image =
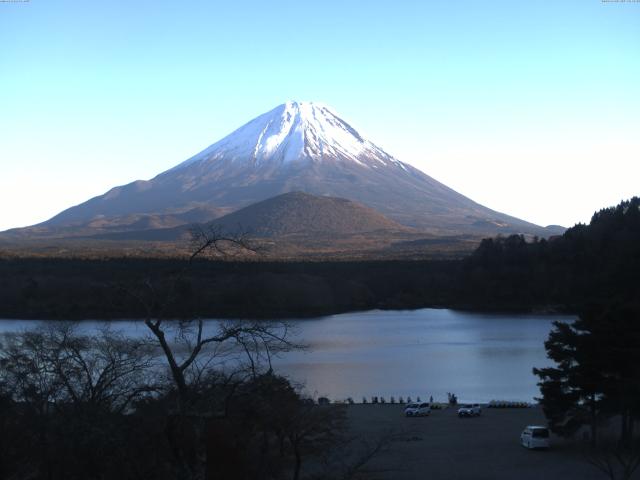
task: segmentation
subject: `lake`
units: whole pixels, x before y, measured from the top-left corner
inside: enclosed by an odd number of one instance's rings
[[[433,396],[435,401],[445,401],[447,392],[454,392],[461,401],[487,402],[493,399],[521,401],[532,401],[539,393],[531,368],[551,365],[543,346],[554,320],[570,322],[573,316],[549,315],[482,314],[443,309],[422,309],[403,311],[372,311],[340,314],[313,319],[293,320],[296,332],[295,340],[307,344],[309,348],[304,351],[289,352],[274,361],[275,370],[302,385],[307,394],[338,399],[351,397],[359,403],[363,396],[383,396],[388,400],[390,396],[420,396],[423,400]],[[141,321],[111,321],[112,328],[123,330],[127,335],[138,336],[146,334],[146,328]],[[40,321],[0,320],[0,332],[15,331],[46,323]],[[88,331],[105,324],[98,321],[82,322],[82,329]]]

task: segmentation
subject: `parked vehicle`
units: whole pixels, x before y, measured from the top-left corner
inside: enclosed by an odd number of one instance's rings
[[[459,407],[457,412],[459,417],[465,417],[480,416],[482,410],[480,404],[464,404]]]
[[[543,426],[527,426],[522,432],[520,437],[522,446],[531,449],[545,449],[549,448],[549,436],[550,436],[548,428]]]
[[[431,407],[429,403],[412,403],[407,405],[404,410],[405,416],[409,417],[418,416],[426,416],[430,415],[431,411]]]

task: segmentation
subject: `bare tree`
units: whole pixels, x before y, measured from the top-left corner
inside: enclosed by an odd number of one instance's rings
[[[0,380],[10,387],[15,400],[29,404],[43,415],[50,408],[60,403],[95,405],[116,413],[122,413],[136,400],[146,394],[157,391],[158,387],[153,381],[152,364],[153,354],[147,342],[126,338],[122,334],[106,328],[91,337],[78,333],[76,325],[67,323],[59,323],[44,329],[6,335],[1,343],[0,364],[3,368],[0,374]]]
[[[3,451],[16,474],[16,478],[68,478],[79,478],[75,474],[82,472],[81,478],[96,468],[107,468],[110,459],[126,457],[126,447],[115,438],[126,439],[126,431],[118,427],[132,410],[135,402],[157,391],[151,366],[153,355],[149,347],[139,340],[124,338],[121,334],[105,329],[90,336],[79,333],[76,326],[71,324],[56,324],[45,328],[6,335],[0,339],[0,383],[5,394],[4,402],[9,411],[2,411],[3,435],[11,435],[11,448],[5,445]]]
[[[43,332],[28,331],[20,334],[5,334],[1,341],[0,370],[0,380],[15,401],[20,402],[37,415],[43,415],[47,413],[49,406],[54,404],[61,398],[60,380],[56,374],[55,367],[51,364],[46,338]]]
[[[179,299],[179,287],[196,260],[206,257],[225,259],[249,254],[254,255],[257,251],[243,234],[226,235],[220,230],[212,226],[196,226],[191,229],[192,241],[191,253],[186,266],[175,275],[169,282],[168,288],[162,291],[148,278],[143,282],[141,290],[120,286],[141,305],[145,312],[145,324],[157,342],[166,360],[172,380],[178,393],[178,410],[185,413],[188,407],[191,384],[190,380],[201,378],[202,367],[210,365],[212,356],[227,356],[240,350],[245,356],[250,371],[255,375],[260,367],[265,364],[270,368],[272,355],[277,352],[290,349],[294,346],[289,340],[289,326],[283,322],[231,321],[217,322],[214,327],[207,329],[203,318],[191,318],[178,321],[167,321],[166,314],[169,307]]]
[[[184,312],[190,301],[183,296],[188,274],[192,272],[196,262],[209,258],[221,260],[256,255],[257,251],[243,234],[228,235],[213,226],[196,226],[191,231],[192,239],[191,252],[185,266],[178,271],[155,279],[148,277],[136,287],[120,285],[120,289],[135,300],[144,311],[144,323],[165,360],[175,392],[176,410],[167,417],[166,435],[180,472],[178,476],[182,478],[201,478],[203,474],[204,458],[203,440],[205,417],[227,413],[227,403],[235,388],[248,377],[255,377],[263,370],[270,370],[272,355],[294,347],[289,338],[289,327],[284,323],[235,320],[208,322],[190,313],[180,315],[182,319],[170,318],[170,312]],[[218,409],[221,399],[224,406]],[[222,382],[215,386],[210,382]]]

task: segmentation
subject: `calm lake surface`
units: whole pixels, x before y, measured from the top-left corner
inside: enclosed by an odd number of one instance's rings
[[[341,314],[313,319],[293,320],[296,332],[295,340],[307,344],[309,348],[305,351],[288,352],[273,362],[275,370],[302,385],[307,394],[338,399],[352,397],[359,403],[363,397],[383,396],[388,400],[390,396],[419,396],[426,400],[432,395],[436,401],[445,401],[447,392],[456,393],[461,401],[489,401],[493,399],[531,401],[539,394],[532,368],[550,365],[543,346],[554,320],[571,322],[574,317],[558,315],[479,314],[442,309],[421,309],[409,311],[373,311]],[[146,328],[141,321],[119,321],[110,323],[113,329],[122,330],[128,335],[139,336],[146,334]],[[46,324],[40,321],[0,320],[0,333],[20,330]],[[110,322],[85,321],[81,325],[82,330],[89,331]]]

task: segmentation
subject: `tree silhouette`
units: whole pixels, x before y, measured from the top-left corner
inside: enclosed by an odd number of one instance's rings
[[[640,417],[640,373],[637,368],[640,363],[640,311],[632,306],[615,306],[606,308],[595,306],[585,311],[577,320],[570,324],[555,322],[554,328],[545,344],[548,356],[556,363],[556,367],[534,369],[534,374],[540,377],[541,403],[552,430],[561,435],[570,436],[585,425],[590,425],[593,445],[597,440],[597,428],[599,423],[614,416],[620,417],[620,441],[624,446],[632,443],[634,422]]]

